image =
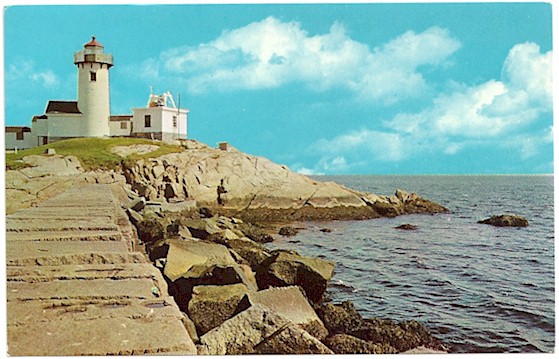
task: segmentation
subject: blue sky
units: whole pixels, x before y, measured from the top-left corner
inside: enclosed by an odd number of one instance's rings
[[[189,137],[211,144],[226,140],[242,151],[272,159],[300,172],[310,174],[553,173],[551,57],[552,53],[551,5],[543,3],[414,3],[404,4],[154,5],[91,6],[11,6],[4,10],[5,118],[6,125],[29,125],[32,115],[43,113],[47,100],[75,100],[77,91],[73,52],[80,50],[93,34],[114,57],[115,65],[111,70],[111,110],[113,114],[131,113],[131,108],[144,106],[150,91],[181,93],[181,106],[189,108]]]

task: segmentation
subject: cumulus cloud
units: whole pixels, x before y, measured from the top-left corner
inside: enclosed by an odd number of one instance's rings
[[[519,92],[515,95],[525,95],[530,105],[544,110],[552,108],[552,78],[551,74],[552,62],[552,52],[550,51],[544,54],[540,54],[540,49],[537,44],[526,42],[528,43],[518,44],[511,49],[504,63],[502,74],[503,80],[512,91]],[[516,110],[513,106],[512,110]]]
[[[328,33],[311,36],[296,22],[283,22],[273,17],[269,17],[259,22],[255,22],[241,28],[227,31],[213,41],[193,48],[187,47],[173,49],[161,55],[164,70],[170,73],[188,76],[189,91],[197,93],[212,91],[266,89],[293,83],[302,83],[312,90],[322,91],[334,88],[343,88],[353,92],[361,98],[391,104],[403,98],[417,95],[426,88],[426,82],[418,68],[428,65],[433,66],[442,64],[461,46],[459,41],[452,37],[447,30],[435,27],[420,33],[410,31],[372,50],[366,45],[350,38],[342,24],[334,22]]]
[[[542,124],[534,126],[535,122],[552,113],[552,52],[541,53],[539,46],[533,43],[516,44],[509,52],[504,62],[500,80],[493,79],[477,85],[469,86],[464,85],[456,86],[451,92],[441,94],[434,99],[432,105],[417,113],[402,113],[383,123],[383,128],[379,130],[364,129],[343,134],[330,139],[323,139],[312,145],[322,156],[318,164],[335,156],[350,156],[360,152],[365,156],[371,156],[376,161],[390,161],[397,162],[428,151],[453,155],[472,146],[492,144],[509,149],[515,149],[522,160],[538,155],[542,145],[551,143],[552,139],[549,116],[543,123],[545,130],[541,130]]]

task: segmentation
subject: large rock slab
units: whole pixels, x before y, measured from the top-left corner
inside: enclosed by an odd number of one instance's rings
[[[254,349],[254,354],[289,354],[293,355],[304,354],[333,354],[333,352],[321,342],[307,332],[292,324],[285,326],[285,329],[278,331],[258,344]]]
[[[192,240],[169,240],[169,248],[164,273],[171,281],[175,281],[179,278],[201,278],[205,276],[212,276],[214,274],[214,269],[219,268],[227,278],[223,277],[223,282],[214,284],[228,284],[243,283],[251,288],[250,282],[245,278],[244,274],[232,257],[227,247],[218,244]]]
[[[57,195],[69,189],[75,181],[75,177],[69,176],[65,177],[57,176],[51,176],[32,178],[27,177],[18,171],[6,171],[6,213],[11,214],[21,209],[36,205],[47,199]]]
[[[234,238],[227,240],[224,244],[233,251],[244,259],[251,268],[255,270],[266,260],[271,256],[269,252],[260,244],[253,241],[245,237],[241,238]]]
[[[328,331],[306,298],[299,286],[291,286],[289,287],[281,287],[264,290],[247,294],[245,300],[249,302],[253,305],[257,304],[262,305],[285,317],[293,323],[299,325],[312,335],[320,340],[324,339],[328,335]]]
[[[115,146],[111,148],[111,152],[115,153],[121,157],[125,157],[129,156],[133,154],[146,154],[158,150],[160,146],[149,144],[133,144],[135,145],[119,146]]]
[[[217,217],[211,217],[213,218],[193,219],[189,218],[181,220],[181,225],[185,226],[189,230],[193,237],[201,239],[206,239],[208,236],[222,232],[224,230],[219,226]]]
[[[204,335],[200,339],[201,345],[198,352],[213,355],[272,353],[277,354],[328,354],[332,353],[325,345],[305,331],[299,328],[284,317],[261,305],[255,305],[238,314]]]
[[[194,323],[200,335],[202,335],[221,324],[235,315],[237,311],[239,304],[245,295],[251,291],[243,284],[239,284],[216,286],[194,286],[192,298],[189,302],[188,309],[190,318]]]
[[[171,281],[169,291],[174,297],[181,309],[186,312],[195,286],[202,285],[224,285],[242,283],[253,292],[257,290],[256,284],[239,264],[237,264],[226,247],[222,245],[193,240],[180,240],[170,239],[168,243],[168,249],[164,271],[165,276]]]
[[[333,262],[319,258],[307,257],[302,256],[295,252],[291,251],[278,250],[273,252],[271,257],[262,263],[260,267],[257,269],[256,276],[259,288],[279,287],[297,285],[303,289],[307,297],[311,302],[316,303],[321,302],[328,283],[332,276],[335,264]]]
[[[82,174],[84,171],[78,159],[74,156],[67,156],[57,155],[51,156],[35,155],[31,155],[23,158],[24,163],[30,166],[20,170],[20,172],[30,178],[53,175],[62,176],[74,176]]]

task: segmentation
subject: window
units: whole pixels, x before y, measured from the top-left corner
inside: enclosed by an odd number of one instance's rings
[[[17,131],[16,134],[16,140],[24,140],[24,132],[22,131]]]
[[[173,116],[173,128],[176,128],[177,126],[177,116]]]
[[[120,123],[120,128],[123,129],[127,129],[128,125],[127,127],[127,122],[123,121]]]
[[[151,127],[151,115],[147,114],[149,115],[145,115],[145,122],[144,127],[148,128]]]
[[[96,80],[96,72],[90,72],[90,81],[95,82]]]

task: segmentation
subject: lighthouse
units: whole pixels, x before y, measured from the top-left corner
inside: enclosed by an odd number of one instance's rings
[[[113,65],[113,58],[111,54],[105,54],[103,45],[98,42],[94,36],[90,41],[84,45],[84,49],[79,51],[74,54],[74,63],[78,69],[78,98],[77,105],[79,110],[83,116],[83,137],[103,137],[111,135],[109,126],[110,110],[109,70]]]
[[[170,90],[160,95],[151,93],[146,107],[133,108],[133,114],[110,114],[109,70],[113,65],[113,55],[104,53],[104,47],[93,36],[91,40],[85,44],[83,49],[74,53],[74,63],[77,67],[78,73],[77,100],[48,100],[43,114],[32,116],[31,127],[11,126],[5,128],[5,149],[22,149],[45,145],[62,140],[85,137],[135,137],[166,141],[181,141],[187,139],[188,117],[189,109],[180,108],[180,94],[176,105]]]

